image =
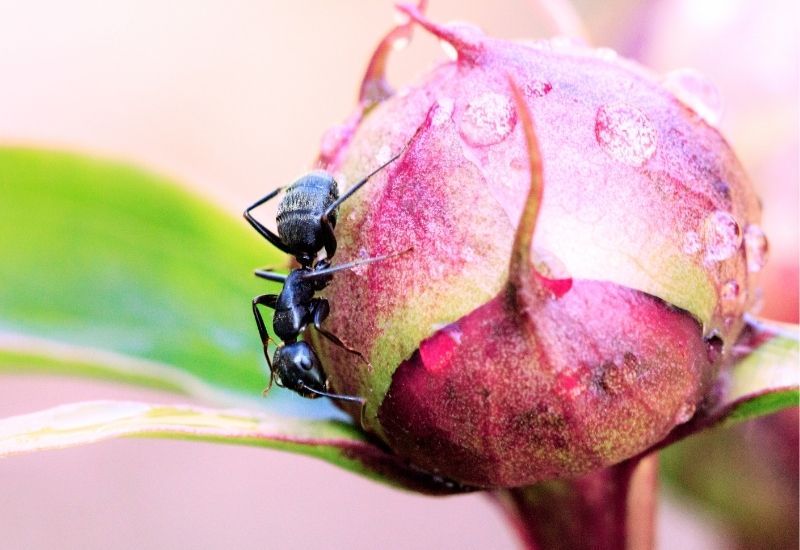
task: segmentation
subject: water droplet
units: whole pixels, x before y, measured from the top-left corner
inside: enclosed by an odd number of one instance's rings
[[[694,403],[686,403],[680,407],[675,416],[675,420],[676,424],[682,424],[690,420],[695,413],[696,407]]]
[[[447,58],[455,62],[458,58],[458,53],[455,47],[451,43],[444,40],[440,40],[439,43]]]
[[[548,43],[551,48],[555,50],[567,50],[586,47],[587,43],[583,40],[577,37],[568,35],[560,35],[551,38]]]
[[[694,111],[710,125],[716,127],[721,119],[723,104],[721,96],[715,85],[701,73],[693,69],[680,69],[671,72],[666,75],[663,81],[664,86],[674,94],[677,99]]]
[[[548,82],[539,80],[535,80],[528,83],[523,87],[523,91],[526,96],[530,98],[544,97],[546,95],[552,90],[552,85]]]
[[[464,246],[461,250],[461,259],[467,263],[472,263],[478,258],[474,249],[468,246]]]
[[[408,46],[409,42],[409,41],[408,37],[403,37],[396,39],[392,44],[392,48],[397,51],[403,49]]]
[[[384,143],[377,152],[375,156],[377,163],[381,165],[387,162],[391,157],[392,153],[390,147]]]
[[[605,47],[596,48],[594,52],[597,57],[606,61],[610,61],[614,60],[618,58],[618,53],[611,48]]]
[[[595,135],[599,144],[608,155],[619,161],[632,166],[641,166],[654,154],[657,144],[657,132],[650,120],[641,110],[626,103],[612,103],[599,108],[596,115]]]
[[[516,112],[510,99],[503,95],[492,92],[487,92],[472,100],[463,111],[460,118],[459,129],[461,136],[470,144],[477,147],[490,145],[498,143],[505,139],[512,131],[516,123]]]
[[[369,264],[364,264],[352,268],[351,271],[360,278],[365,276],[369,266]],[[365,248],[361,247],[358,252],[356,260],[361,259],[366,259],[370,257],[368,252]]]
[[[702,247],[702,243],[700,237],[698,233],[694,231],[689,231],[684,235],[683,246],[683,251],[687,254],[693,255],[700,251]]]
[[[410,21],[410,17],[405,13],[401,12],[398,10],[394,10],[393,14],[393,18],[395,22],[398,26],[407,25]]]
[[[431,124],[434,126],[439,126],[446,121],[451,119],[454,108],[454,100],[451,98],[439,98],[437,101],[434,113],[431,119]]]
[[[740,292],[740,285],[734,280],[729,280],[723,284],[720,290],[720,296],[723,306],[734,306],[739,302]]]
[[[751,272],[758,272],[765,266],[768,256],[768,240],[762,229],[757,224],[750,224],[745,229],[744,234],[744,238],[748,270]]]
[[[742,241],[742,232],[740,227],[732,215],[724,211],[719,210],[710,214],[704,222],[703,235],[706,253],[705,254],[706,260],[711,262],[718,261],[723,261],[734,255],[741,245]]]

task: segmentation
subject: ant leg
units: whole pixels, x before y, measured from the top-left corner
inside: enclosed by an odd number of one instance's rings
[[[277,189],[263,197],[245,209],[243,216],[257,232],[275,247],[287,254],[291,254],[291,252],[282,241],[279,236],[274,233],[255,219],[251,214],[251,211],[277,196],[279,192],[284,188],[278,187]]]
[[[279,273],[274,272],[271,268],[265,268],[254,271],[255,276],[269,281],[281,283],[286,283],[287,275]]]
[[[348,352],[358,356],[366,365],[371,366],[369,362],[363,354],[347,345],[335,335],[321,327],[321,323],[328,317],[330,310],[329,302],[325,299],[321,298],[316,298],[311,301],[310,308],[314,326],[319,333],[334,344]]]
[[[258,306],[261,305],[274,309],[277,299],[277,295],[261,295],[254,298],[252,302],[252,306],[254,315],[261,340],[265,357],[269,367],[270,375],[269,384],[262,394],[266,395],[272,387],[274,376],[274,369],[269,355],[268,344],[273,341],[269,334]]]
[[[392,258],[393,257],[405,254],[413,250],[413,246],[402,251],[370,258],[361,259],[351,262],[323,269],[316,270],[302,273],[302,277],[304,280],[325,277],[337,272],[354,268],[359,266],[377,262]]]

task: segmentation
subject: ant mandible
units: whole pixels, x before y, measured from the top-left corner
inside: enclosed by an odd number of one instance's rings
[[[337,337],[320,326],[330,312],[329,301],[313,295],[326,287],[336,272],[383,260],[408,251],[365,259],[332,267],[331,260],[336,251],[337,243],[334,233],[339,206],[378,173],[402,155],[405,148],[339,196],[337,181],[327,172],[318,170],[305,175],[287,187],[286,192],[279,205],[276,219],[278,234],[274,233],[255,219],[250,212],[277,196],[284,188],[279,187],[254,203],[244,211],[244,217],[257,232],[278,249],[294,257],[301,266],[284,275],[265,269],[255,271],[257,277],[284,284],[279,295],[267,294],[255,297],[252,302],[253,311],[271,376],[266,393],[274,380],[277,385],[291,390],[306,398],[328,397],[334,399],[364,403],[363,398],[331,393],[328,381],[319,359],[309,344],[297,338],[311,323],[322,336],[338,346],[368,362],[361,353],[348,347]],[[268,345],[271,340],[258,306],[265,306],[275,310],[273,321],[273,332],[281,341],[270,360]],[[326,254],[325,258],[315,262],[317,255],[324,247]]]

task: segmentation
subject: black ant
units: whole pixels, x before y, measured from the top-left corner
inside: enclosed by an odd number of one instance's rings
[[[340,197],[337,183],[328,172],[318,170],[305,175],[287,187],[277,211],[277,235],[253,218],[250,211],[276,197],[283,187],[279,187],[254,203],[244,211],[244,217],[258,233],[280,250],[295,257],[300,266],[285,276],[267,269],[255,271],[255,275],[266,280],[282,283],[283,287],[279,295],[267,294],[255,297],[252,303],[253,311],[271,374],[269,389],[274,379],[277,385],[291,390],[306,398],[326,397],[347,401],[364,402],[363,398],[330,393],[327,379],[318,357],[307,342],[297,339],[311,323],[318,332],[333,343],[367,362],[361,353],[348,347],[337,337],[320,326],[331,310],[328,300],[313,296],[328,285],[334,273],[392,257],[398,254],[374,257],[332,267],[331,260],[336,251],[337,243],[334,233],[339,206],[372,177],[402,155],[404,149],[354,185]],[[273,332],[281,340],[271,361],[267,346],[271,340],[258,305],[274,309]],[[314,262],[323,247],[327,258]]]

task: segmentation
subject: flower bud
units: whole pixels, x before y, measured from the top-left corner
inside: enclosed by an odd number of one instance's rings
[[[471,485],[487,487],[521,486],[549,478],[577,475],[624,460],[659,442],[673,427],[688,420],[703,399],[739,332],[767,246],[758,224],[760,208],[742,167],[718,131],[644,68],[603,50],[595,50],[561,40],[521,43],[493,39],[466,25],[439,26],[425,19],[415,8],[403,8],[415,21],[456,49],[457,59],[439,65],[418,82],[351,119],[353,134],[321,156],[345,188],[407,146],[403,154],[342,205],[336,230],[339,262],[413,249],[408,253],[337,274],[325,293],[333,308],[326,325],[348,344],[369,358],[369,365],[323,339],[312,337],[333,386],[338,393],[365,396],[364,426],[419,468]]]

